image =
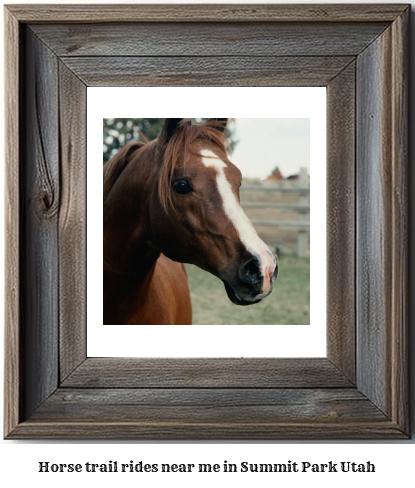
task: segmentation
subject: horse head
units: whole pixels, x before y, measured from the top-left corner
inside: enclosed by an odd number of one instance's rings
[[[175,261],[193,264],[213,274],[222,280],[229,298],[236,305],[248,305],[256,303],[270,294],[278,272],[277,258],[259,237],[240,205],[239,189],[242,179],[241,171],[228,159],[227,150],[228,142],[224,134],[227,119],[209,119],[206,123],[192,126],[190,119],[166,119],[162,130],[157,139],[154,154],[154,173],[152,177],[148,222],[151,228],[151,240],[153,245],[169,258]]]

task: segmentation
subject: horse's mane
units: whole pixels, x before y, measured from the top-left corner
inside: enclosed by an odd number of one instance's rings
[[[167,213],[169,206],[172,207],[171,192],[170,190],[171,186],[174,168],[179,160],[184,164],[188,155],[201,156],[191,145],[197,140],[204,140],[212,142],[224,153],[224,161],[229,162],[226,154],[231,150],[229,142],[224,134],[222,122],[215,120],[210,120],[202,124],[192,125],[190,119],[183,119],[179,124],[168,144],[165,152],[162,166],[160,170],[158,185],[159,199]]]
[[[171,192],[170,190],[172,181],[173,171],[178,161],[182,161],[184,165],[188,155],[200,156],[192,146],[196,140],[209,141],[216,145],[224,153],[224,162],[230,162],[226,156],[230,149],[229,142],[223,132],[223,126],[221,122],[217,120],[211,120],[202,124],[192,125],[190,119],[183,119],[179,124],[169,141],[166,148],[160,170],[158,181],[159,200],[167,213],[169,206],[172,207]],[[145,146],[150,147],[155,141],[147,143],[135,141],[126,145],[115,154],[103,167],[103,196],[104,202],[113,186],[122,172],[131,160],[136,156],[136,152]]]
[[[143,147],[145,143],[136,141],[128,144],[118,151],[115,156],[106,163],[103,168],[103,196],[104,202],[109,192],[122,172],[130,161],[131,161],[137,150]]]

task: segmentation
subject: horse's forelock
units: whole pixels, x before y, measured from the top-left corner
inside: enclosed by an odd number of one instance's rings
[[[185,164],[188,153],[194,156],[202,156],[191,147],[196,140],[204,140],[212,142],[226,155],[227,151],[231,150],[229,142],[224,133],[220,130],[223,126],[221,122],[213,120],[197,125],[189,125],[189,119],[183,119],[174,133],[167,146],[164,155],[163,162],[160,169],[158,184],[159,199],[165,211],[168,212],[169,208],[173,208],[170,191],[174,169],[179,158]],[[224,162],[230,162],[225,155]]]

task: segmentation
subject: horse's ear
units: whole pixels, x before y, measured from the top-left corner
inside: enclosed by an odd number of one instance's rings
[[[181,118],[166,118],[164,124],[163,128],[160,134],[160,137],[163,143],[167,143],[173,135],[179,124],[183,119]]]
[[[222,132],[226,131],[225,130],[228,119],[229,118],[211,118],[213,119],[208,119],[208,122],[213,121],[214,121],[218,122],[217,127],[218,130]]]

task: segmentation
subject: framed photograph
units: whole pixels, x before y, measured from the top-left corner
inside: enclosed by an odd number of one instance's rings
[[[326,187],[326,89],[322,87],[96,87],[88,89],[87,153],[87,276],[95,276],[87,284],[87,355],[93,357],[210,357],[321,357],[326,355],[325,279]],[[136,256],[146,253],[129,243],[132,234],[114,230],[122,222],[122,229],[127,228],[126,217],[136,226],[137,216],[147,214],[148,205],[158,206],[148,195],[158,191],[158,178],[146,179],[142,171],[153,171],[158,163],[141,158],[158,145],[165,118],[131,118],[134,113],[149,114],[160,111],[193,113],[195,106],[201,112],[213,114],[224,107],[236,117],[227,120],[224,134],[231,145],[227,159],[241,171],[227,174],[234,188],[239,190],[240,206],[229,192],[228,197],[219,195],[211,168],[191,156],[184,168],[192,168],[187,177],[194,190],[173,200],[179,220],[168,232],[168,223],[176,214],[162,212],[158,219],[164,221],[158,245],[169,258],[180,240],[183,249],[187,225],[197,226],[191,237],[192,247],[178,260],[185,263],[191,301],[182,299],[189,294],[181,289],[174,301],[162,297],[162,305],[151,307],[151,312],[140,321],[141,308],[134,292],[130,306],[123,306],[123,313],[135,314],[135,320],[115,316],[117,303],[123,303],[127,293],[116,294],[127,280],[134,289],[140,278],[131,281],[132,268],[136,269]],[[256,245],[275,268],[270,253],[278,254],[278,267],[281,271],[266,297],[259,298],[253,306],[238,306],[227,292],[220,270],[215,274],[205,272],[209,260],[216,266],[235,270],[230,276],[234,284],[249,292],[246,282],[236,276],[239,265],[245,265],[246,251],[238,251],[240,236]],[[103,209],[101,182],[102,161],[109,181],[111,169],[122,160],[121,148],[129,144],[135,155],[119,174]],[[180,121],[174,135],[184,137],[210,127],[205,118]],[[171,311],[192,309],[191,322],[162,323],[159,315],[163,304]],[[147,181],[145,191],[131,187],[131,202],[125,203],[131,179],[129,171],[133,172],[138,185],[141,177]],[[163,276],[163,282],[153,281],[159,291],[170,284]],[[119,267],[127,256],[126,248],[132,251],[121,275]],[[239,231],[231,237],[232,220],[239,222]],[[246,214],[256,228],[242,226],[246,221]],[[229,207],[234,211],[234,218],[228,218]],[[147,257],[144,262],[145,274],[149,268]],[[219,260],[215,249],[222,249]],[[106,212],[110,215],[103,228]],[[310,270],[310,253],[314,258]],[[310,196],[310,180],[314,185]],[[260,292],[255,279],[254,289]],[[148,221],[140,218],[140,225]]]
[[[6,163],[7,301],[6,306],[5,439],[405,439],[409,438],[408,353],[407,309],[408,289],[407,169],[408,157],[408,39],[409,5],[216,5],[214,10],[207,5],[95,5],[14,5],[6,7]],[[159,354],[156,339],[152,355],[144,345],[137,356],[117,357],[88,353],[87,334],[96,321],[98,341],[102,310],[92,299],[94,283],[101,294],[101,282],[87,266],[91,242],[88,229],[95,217],[90,184],[92,137],[88,127],[96,112],[88,103],[103,88],[189,90],[270,90],[270,107],[277,87],[319,87],[325,89],[326,116],[325,206],[321,220],[325,222],[322,259],[310,254],[311,265],[325,275],[325,290],[310,301],[323,300],[326,353],[318,357],[285,357],[268,341],[267,353],[204,354]],[[193,326],[194,343],[207,341],[213,330]],[[154,112],[142,116],[178,114],[171,106],[160,107],[155,96]],[[257,344],[268,340],[260,328],[250,330]],[[247,112],[234,110],[230,117],[248,117]],[[102,166],[102,144],[96,154]]]

